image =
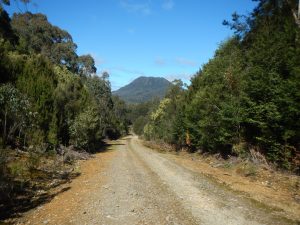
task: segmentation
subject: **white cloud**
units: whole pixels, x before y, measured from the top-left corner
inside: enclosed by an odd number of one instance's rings
[[[175,5],[173,0],[163,0],[162,8],[166,10],[171,10],[174,8],[174,4]]]
[[[150,15],[151,13],[151,7],[150,3],[152,2],[148,1],[138,2],[130,0],[121,0],[120,3],[121,7],[125,9],[127,12],[132,13],[140,13],[144,15]]]
[[[166,64],[166,61],[163,59],[159,57],[157,58],[156,58],[154,62],[156,65],[163,66]]]
[[[108,69],[112,71],[117,71],[130,74],[142,75],[143,77],[145,74],[145,73],[141,71],[129,69],[123,67],[117,66],[119,67],[112,67]]]
[[[187,66],[193,66],[193,67],[197,65],[197,63],[195,61],[180,57],[179,58],[175,58],[177,59],[175,60],[177,64]]]
[[[165,78],[171,82],[176,79],[180,79],[184,81],[185,82],[190,80],[193,75],[192,75],[188,73],[179,73],[177,74],[171,74],[164,76]]]
[[[113,72],[108,68],[103,68],[97,73],[100,75],[101,75],[105,72],[108,72],[106,73],[110,74]]]
[[[91,53],[91,56],[94,58],[96,66],[98,66],[102,65],[106,63],[106,60],[103,58],[99,56],[95,53]]]

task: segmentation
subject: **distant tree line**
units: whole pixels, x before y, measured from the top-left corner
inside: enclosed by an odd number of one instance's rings
[[[234,30],[235,35],[222,43],[211,60],[201,68],[199,72],[192,77],[190,87],[185,88],[182,82],[176,81],[164,99],[154,109],[135,121],[135,130],[149,140],[160,140],[173,145],[178,149],[185,147],[192,151],[199,150],[212,153],[221,153],[225,158],[229,155],[249,156],[252,150],[265,156],[268,161],[282,168],[300,172],[300,58],[300,30],[297,19],[294,14],[298,6],[296,1],[278,0],[258,0],[257,6],[250,15],[245,16],[234,13],[231,21],[224,21],[224,24]]]

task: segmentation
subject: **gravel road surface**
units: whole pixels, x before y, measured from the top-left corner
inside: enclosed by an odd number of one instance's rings
[[[152,225],[164,224],[191,225],[195,224],[212,225],[247,224],[251,225],[260,224],[294,224],[278,216],[277,210],[272,210],[244,197],[240,194],[231,191],[221,185],[216,183],[200,173],[193,172],[179,165],[169,158],[165,154],[159,153],[142,145],[140,140],[135,136],[128,136],[113,143],[111,147],[113,155],[107,158],[104,168],[97,168],[93,172],[91,168],[86,172],[95,174],[84,178],[85,174],[77,181],[73,181],[74,185],[66,194],[51,202],[39,213],[33,212],[28,215],[25,221],[29,224],[71,224],[86,225],[99,224],[112,225],[116,224],[123,225],[147,224]],[[70,197],[76,203],[70,204],[71,201],[59,202]],[[94,160],[95,165],[99,165],[104,162]],[[67,207],[69,213],[65,213]]]
[[[262,207],[258,207],[255,203],[227,190],[204,176],[190,171],[176,164],[159,153],[143,146],[136,136],[129,136],[115,145],[116,150],[118,153],[111,163],[110,168],[104,173],[108,178],[107,183],[101,187],[103,189],[93,196],[93,203],[88,201],[85,206],[87,214],[81,215],[76,224],[187,224],[240,224],[285,224],[289,222],[277,218],[276,213]]]

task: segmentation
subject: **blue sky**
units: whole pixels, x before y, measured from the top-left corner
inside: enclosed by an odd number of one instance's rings
[[[78,55],[90,53],[95,59],[99,74],[104,71],[109,72],[113,90],[120,88],[139,76],[153,76],[164,77],[169,80],[181,79],[188,83],[189,78],[194,74],[210,59],[221,42],[232,35],[232,31],[221,24],[224,19],[230,19],[233,12],[244,14],[251,12],[256,4],[250,0],[130,0],[88,0],[84,1],[64,0],[33,0],[33,4],[28,5],[31,12],[40,12],[46,14],[50,22],[69,32],[78,46]],[[24,10],[22,3],[17,7],[13,0],[9,12]]]

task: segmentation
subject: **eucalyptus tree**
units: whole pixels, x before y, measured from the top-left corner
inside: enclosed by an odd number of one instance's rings
[[[0,86],[0,107],[1,121],[0,119],[2,130],[1,129],[2,139],[2,145],[6,147],[6,144],[16,144],[16,141],[20,141],[20,137],[21,138],[26,139],[26,132],[29,128],[33,126],[33,120],[36,115],[31,109],[31,105],[28,98],[25,96],[18,90],[13,86],[9,84],[5,84]],[[15,140],[18,138],[19,140]]]
[[[72,36],[66,31],[59,28],[55,26],[50,23],[45,15],[41,14],[33,14],[29,12],[24,13],[14,13],[11,23],[13,29],[19,38],[19,51],[26,53],[39,53],[45,56],[50,59],[52,63],[64,65],[73,72],[77,71],[77,56],[76,52],[77,46],[73,41]]]

